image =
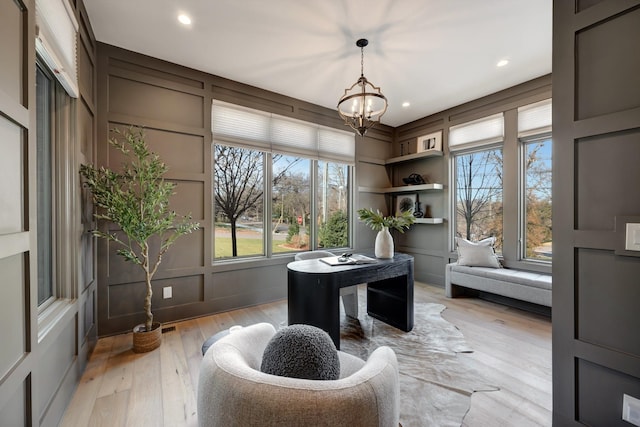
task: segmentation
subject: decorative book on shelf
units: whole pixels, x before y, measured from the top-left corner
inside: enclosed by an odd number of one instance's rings
[[[348,265],[363,264],[368,264],[377,263],[376,259],[368,257],[363,255],[357,254],[347,254],[347,255],[319,258],[320,261],[332,266]]]

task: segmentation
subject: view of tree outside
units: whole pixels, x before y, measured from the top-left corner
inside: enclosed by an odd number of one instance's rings
[[[310,172],[312,167],[312,160],[283,154],[274,154],[269,157],[264,152],[253,149],[215,144],[214,149],[214,257],[219,259],[265,255],[265,241],[271,242],[271,253],[280,253],[310,250],[311,205],[312,199]],[[348,166],[332,162],[318,161],[317,211],[318,247],[329,248],[348,246]],[[271,239],[266,239],[264,211],[265,203],[265,167],[271,167],[272,180],[270,193],[272,217],[267,229]],[[266,163],[268,157],[272,160],[270,165]]]
[[[462,237],[468,240],[477,241],[492,236],[496,238],[495,249],[497,253],[501,253],[503,238],[503,187],[502,148],[492,149],[465,154],[455,155],[456,215],[455,231],[457,237]]]
[[[348,175],[349,167],[345,164],[323,161],[318,161],[317,197],[316,202],[317,209],[318,241],[317,246],[321,248],[332,248],[345,247],[349,246],[348,225],[349,212],[348,199],[349,190],[348,185]]]
[[[552,138],[546,138],[524,142],[525,153],[524,176],[525,206],[524,212],[525,236],[525,258],[546,261],[551,261],[552,257],[552,158]]]
[[[272,213],[272,224],[273,238],[277,246],[286,251],[309,251],[309,233],[308,226],[310,215],[311,202],[310,171],[311,161],[307,159],[284,155],[278,155],[273,158]]]
[[[264,255],[264,163],[265,153],[249,149],[215,144],[214,149],[214,218],[215,258]]]

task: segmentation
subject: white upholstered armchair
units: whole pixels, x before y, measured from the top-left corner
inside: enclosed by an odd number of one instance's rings
[[[380,347],[371,354],[366,362],[358,358],[338,351],[340,362],[340,379],[325,381],[274,376],[260,371],[262,355],[269,341],[276,331],[270,323],[260,323],[237,330],[212,345],[204,356],[200,370],[197,401],[199,426],[368,426],[398,426],[399,414],[399,382],[397,360],[394,352],[388,347]]]

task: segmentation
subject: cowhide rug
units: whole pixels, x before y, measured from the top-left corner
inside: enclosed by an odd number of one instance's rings
[[[388,325],[367,315],[363,292],[359,292],[361,297],[359,303],[359,319],[350,318],[341,313],[341,350],[366,360],[371,352],[380,346],[386,345],[394,350],[398,359],[400,378],[400,420],[403,427],[424,426],[460,426],[469,408],[472,393],[480,391],[495,391],[499,388],[487,384],[482,374],[470,366],[468,359],[472,350],[466,343],[462,334],[456,327],[442,318],[440,314],[446,307],[440,304],[426,303],[416,303],[414,307],[415,316],[414,329],[410,332],[405,332]]]

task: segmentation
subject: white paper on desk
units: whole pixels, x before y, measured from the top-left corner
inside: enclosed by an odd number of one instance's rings
[[[320,258],[320,261],[332,266],[349,265],[362,264],[366,264],[377,263],[376,259],[372,258],[359,254],[355,254],[350,257],[346,258],[338,256],[332,257],[328,257]]]

